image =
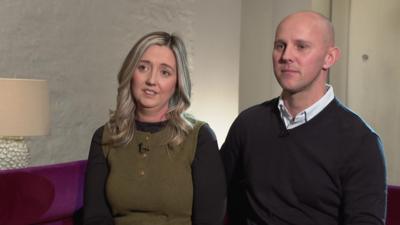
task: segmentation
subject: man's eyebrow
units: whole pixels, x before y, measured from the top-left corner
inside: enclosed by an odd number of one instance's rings
[[[285,41],[281,39],[278,39],[274,41],[274,44],[286,44],[286,41]]]
[[[301,43],[310,44],[311,46],[312,42],[302,39],[297,39],[293,42],[297,43]]]

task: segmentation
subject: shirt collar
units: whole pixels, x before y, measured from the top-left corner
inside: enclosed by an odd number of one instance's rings
[[[312,105],[301,112],[297,114],[295,118],[292,117],[287,109],[284,104],[283,100],[281,96],[279,97],[278,108],[280,112],[281,117],[283,120],[287,129],[291,129],[301,125],[307,122],[313,118],[319,113],[334,99],[334,94],[332,85],[326,84],[327,90],[323,97],[322,97],[316,102]]]

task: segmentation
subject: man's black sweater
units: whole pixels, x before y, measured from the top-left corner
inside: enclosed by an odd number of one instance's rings
[[[312,224],[320,225],[357,224],[384,224],[386,201],[386,176],[382,145],[378,136],[362,119],[345,107],[335,99],[324,109],[312,119],[304,124],[287,131],[277,108],[278,98],[250,108],[241,113],[231,127],[226,140],[222,147],[221,152],[225,167],[229,187],[228,206],[229,221],[233,224],[262,225],[266,224],[270,225],[291,224],[305,225]]]

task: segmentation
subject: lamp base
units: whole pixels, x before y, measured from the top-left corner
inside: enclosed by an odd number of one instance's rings
[[[28,150],[27,146],[23,138],[21,137],[0,137],[0,169],[7,169],[20,168],[27,167],[29,163],[30,158],[30,154]]]

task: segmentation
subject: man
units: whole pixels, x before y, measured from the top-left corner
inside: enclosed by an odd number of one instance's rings
[[[280,97],[249,108],[240,114],[231,127],[226,140],[221,149],[221,153],[225,166],[229,188],[228,203],[228,217],[230,224],[265,225],[297,224],[301,225],[316,224],[320,225],[357,224],[384,224],[386,201],[386,176],[382,145],[378,136],[362,119],[345,107],[334,97],[333,88],[327,84],[328,70],[339,58],[339,49],[335,47],[333,27],[327,18],[315,12],[299,12],[288,16],[279,25],[276,31],[274,47],[272,56],[275,76],[283,90]]]

